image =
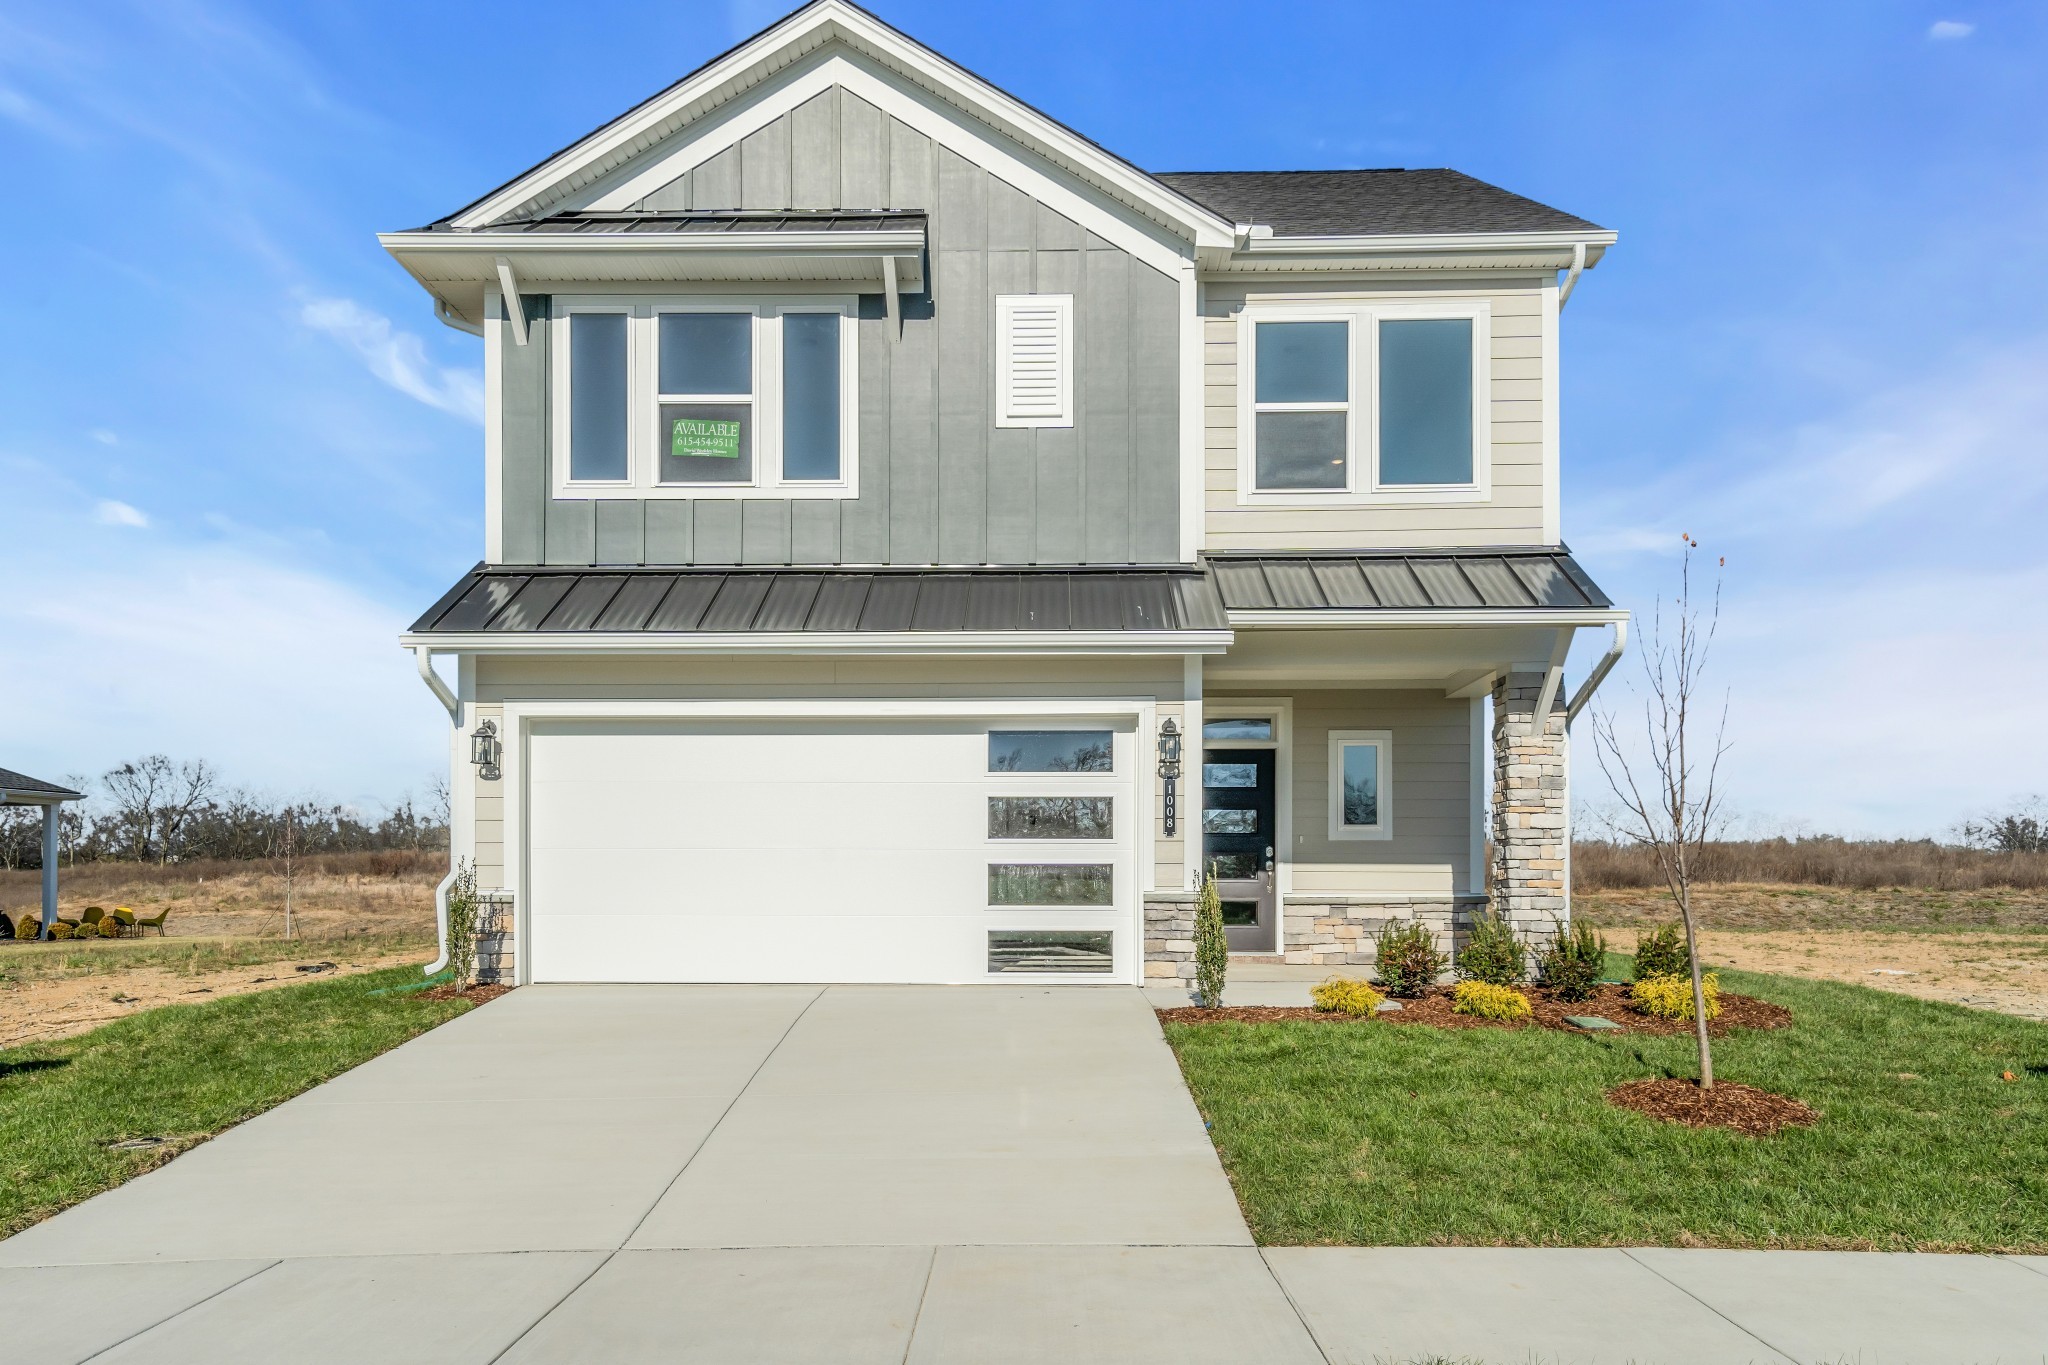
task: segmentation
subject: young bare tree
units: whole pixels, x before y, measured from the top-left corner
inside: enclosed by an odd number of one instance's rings
[[[1725,738],[1728,704],[1725,692],[1710,741],[1696,744],[1703,677],[1720,616],[1721,582],[1717,571],[1710,603],[1703,610],[1692,598],[1691,563],[1699,542],[1685,534],[1679,589],[1668,629],[1662,598],[1655,606],[1648,635],[1641,652],[1644,679],[1643,754],[1631,756],[1620,739],[1613,714],[1602,711],[1594,716],[1595,755],[1620,807],[1614,823],[1618,834],[1652,852],[1679,912],[1691,962],[1691,980],[1702,1090],[1714,1087],[1713,1065],[1692,896],[1693,882],[1706,842],[1718,836],[1724,823],[1717,787],[1718,764],[1728,748]]]
[[[285,887],[284,918],[284,938],[290,940],[293,936],[294,899],[299,865],[298,812],[295,806],[287,804],[282,814],[282,821],[278,831],[274,854]]]

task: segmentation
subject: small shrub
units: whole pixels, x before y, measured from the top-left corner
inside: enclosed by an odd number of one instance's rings
[[[453,974],[453,985],[458,994],[467,990],[475,974],[477,941],[481,909],[474,866],[466,858],[458,860],[455,878],[446,896],[446,941],[448,961]]]
[[[1635,1008],[1641,1012],[1663,1019],[1690,1021],[1695,1017],[1690,973],[1683,976],[1667,974],[1637,979],[1631,987],[1631,999]],[[1702,988],[1708,1021],[1718,1017],[1720,1010],[1717,973],[1709,971],[1702,976]]]
[[[1662,976],[1689,976],[1692,966],[1681,927],[1674,923],[1666,923],[1648,934],[1638,933],[1635,955],[1634,977],[1638,980]]]
[[[1331,977],[1312,989],[1312,1002],[1315,1010],[1326,1013],[1340,1013],[1353,1017],[1371,1017],[1386,997],[1366,981],[1353,978]]]
[[[1578,920],[1556,935],[1539,959],[1538,981],[1565,1001],[1584,1001],[1593,995],[1604,967],[1606,944],[1604,937],[1584,920]]]
[[[50,937],[52,941],[72,940],[79,932],[73,926],[60,920],[51,926]]]
[[[1429,928],[1420,922],[1411,922],[1404,927],[1386,930],[1380,935],[1377,946],[1376,968],[1380,986],[1389,996],[1410,998],[1420,995],[1434,985],[1448,963],[1447,956],[1438,950]]]
[[[1454,1012],[1507,1022],[1521,1022],[1532,1018],[1531,1004],[1523,993],[1511,987],[1473,979],[1459,982],[1455,989]]]
[[[1228,946],[1219,893],[1214,876],[1204,878],[1197,907],[1195,929],[1196,987],[1197,1004],[1209,1008],[1219,1008],[1223,1005],[1227,972]]]
[[[35,918],[24,916],[14,925],[14,938],[19,941],[26,941],[36,939],[40,932],[40,921]]]
[[[1527,972],[1527,948],[1511,925],[1489,909],[1475,919],[1467,943],[1457,958],[1457,970],[1460,978],[1505,987],[1518,985],[1525,980]]]

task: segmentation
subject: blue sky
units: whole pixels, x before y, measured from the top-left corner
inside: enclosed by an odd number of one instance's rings
[[[2048,647],[2048,7],[2030,4],[1341,4],[1172,4],[1048,3],[1024,26],[1011,5],[879,3],[884,18],[1145,167],[1172,169],[1451,165],[1618,229],[1622,244],[1586,281],[1564,316],[1565,534],[1604,586],[1641,612],[1673,584],[1681,530],[1729,562],[1717,679],[1732,690],[1728,780],[1747,825],[1915,834],[2048,785],[2037,703]],[[11,325],[0,331],[0,525],[11,590],[0,595],[0,763],[47,776],[93,772],[150,749],[214,759],[231,778],[275,792],[379,803],[420,788],[443,755],[444,720],[394,644],[397,632],[480,554],[480,342],[442,327],[372,234],[437,218],[585,132],[783,12],[763,3],[395,4],[62,3],[0,0],[0,154],[16,192],[0,226]],[[1582,748],[1581,796],[1599,787]]]

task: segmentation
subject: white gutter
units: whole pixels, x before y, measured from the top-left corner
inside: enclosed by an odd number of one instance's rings
[[[1567,704],[1566,715],[1567,727],[1591,699],[1594,693],[1622,656],[1627,643],[1628,623],[1625,615],[1612,623],[1612,638],[1609,648]]]
[[[454,866],[435,888],[435,901],[439,955],[423,969],[425,975],[431,977],[445,968],[448,964],[450,956],[448,937],[448,895],[458,875],[457,871]]]
[[[1616,232],[1528,232],[1290,236],[1264,235],[1253,229],[1236,249],[1246,255],[1283,254],[1370,254],[1425,251],[1494,251],[1569,250],[1582,257],[1590,248],[1605,249],[1619,240]]]
[[[1557,303],[1560,312],[1572,294],[1583,272],[1586,262],[1585,242],[1581,241],[1574,244],[1571,264],[1560,287]]]
[[[403,635],[400,643],[418,653],[438,649],[483,654],[568,653],[874,655],[977,654],[994,655],[1223,653],[1235,638],[1230,630],[972,631],[936,631],[838,632],[772,631],[682,633],[658,632],[552,632],[428,633]],[[428,685],[440,682],[435,674]]]
[[[800,255],[861,257],[921,255],[926,246],[926,232],[920,228],[876,230],[669,232],[658,233],[442,232],[403,231],[377,234],[380,244],[393,255],[574,254],[607,254]]]
[[[448,966],[450,952],[448,938],[448,894],[457,876],[457,870],[453,863],[453,831],[451,827],[451,868],[435,889],[435,903],[439,952],[435,960],[423,970],[430,977]],[[418,645],[414,650],[418,672],[449,714],[452,726],[460,726],[463,707],[454,692],[432,667],[430,649]]]
[[[1561,627],[1612,625],[1628,620],[1628,612],[1616,609],[1574,610],[1537,608],[1476,609],[1343,610],[1339,609],[1247,609],[1228,612],[1232,628],[1274,627],[1352,629],[1382,627],[1411,627],[1534,626]]]

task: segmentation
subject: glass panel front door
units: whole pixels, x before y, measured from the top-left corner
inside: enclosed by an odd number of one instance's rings
[[[1232,952],[1278,952],[1276,928],[1278,920],[1275,874],[1275,750],[1235,750],[1211,748],[1203,752],[1203,865],[1216,879],[1225,910],[1226,939]]]

